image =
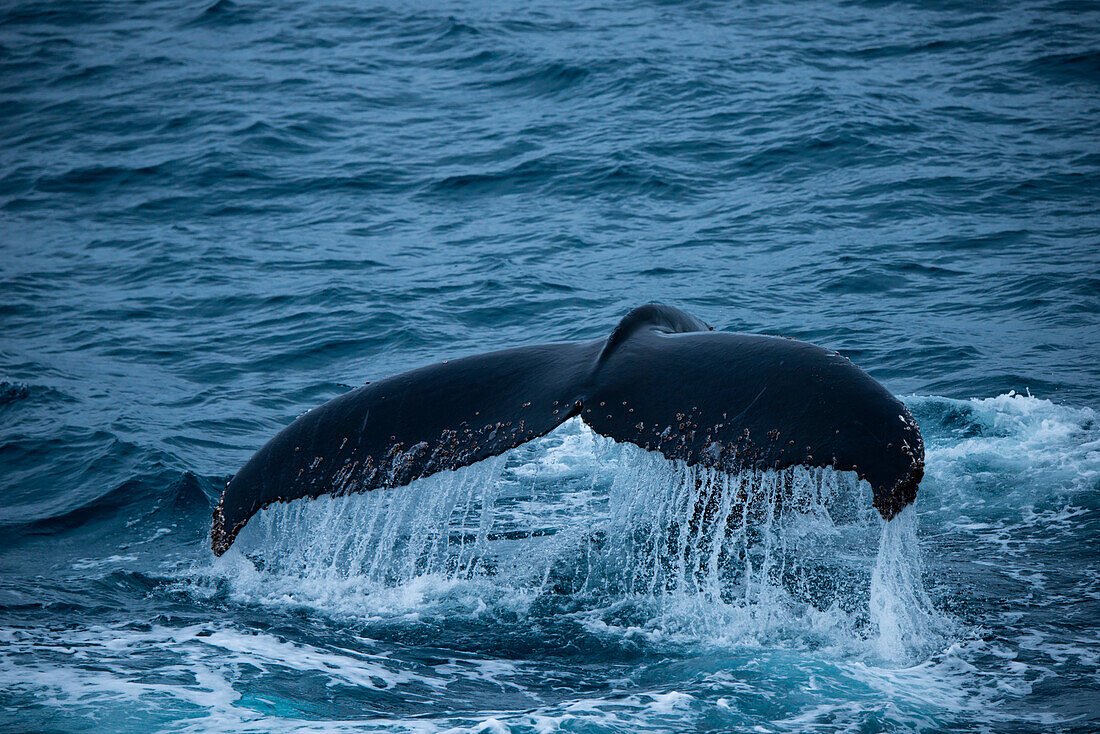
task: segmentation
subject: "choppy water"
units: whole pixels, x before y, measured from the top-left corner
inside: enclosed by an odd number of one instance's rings
[[[0,23],[0,727],[13,731],[888,731],[1093,731],[1100,727],[1100,365],[1100,9],[1093,3],[652,3],[504,5],[237,2],[3,2]],[[869,511],[869,488],[830,474],[702,478],[572,424],[504,458],[393,491],[268,509],[247,528],[236,550],[216,562],[206,546],[210,509],[223,481],[283,424],[348,387],[435,359],[511,345],[605,335],[628,308],[651,299],[682,306],[720,328],[796,335],[841,350],[909,403],[928,441],[928,473],[915,505],[887,526]],[[720,532],[691,526],[688,509],[702,490],[728,518]]]

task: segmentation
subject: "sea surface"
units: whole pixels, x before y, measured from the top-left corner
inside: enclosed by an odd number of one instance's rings
[[[1100,5],[1087,2],[432,2],[3,0],[0,4],[0,730],[8,732],[988,732],[1097,732],[1100,720]],[[927,474],[914,505],[887,525],[870,507],[870,487],[829,471],[731,477],[701,473],[595,435],[575,421],[500,458],[398,489],[277,506],[260,513],[222,559],[209,551],[210,514],[226,479],[286,423],[349,388],[435,360],[517,345],[603,336],[632,307],[652,300],[680,306],[721,329],[794,336],[840,350],[908,403],[927,439]],[[720,492],[731,519],[714,537],[691,537],[687,516],[698,491]]]

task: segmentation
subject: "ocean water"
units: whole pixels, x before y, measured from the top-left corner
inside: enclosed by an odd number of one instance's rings
[[[1100,5],[1084,2],[522,3],[4,1],[0,18],[0,730],[15,732],[687,732],[1094,732],[1100,727]],[[575,422],[500,458],[393,490],[272,507],[254,518],[228,555],[215,560],[207,542],[211,511],[225,479],[285,423],[348,388],[433,360],[515,345],[604,336],[629,308],[650,300],[678,305],[721,329],[791,335],[841,350],[909,404],[927,438],[927,474],[914,505],[887,525],[871,509],[869,487],[827,471],[729,477],[697,472],[599,437]],[[727,520],[720,531],[694,533],[686,517],[700,491],[714,497]]]

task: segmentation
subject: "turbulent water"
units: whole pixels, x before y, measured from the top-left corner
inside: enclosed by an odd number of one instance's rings
[[[11,731],[302,731],[659,732],[1097,731],[1100,721],[1100,7],[1073,2],[955,4],[950,2],[493,4],[302,2],[14,2],[0,2],[0,729]],[[293,417],[351,387],[428,361],[506,346],[604,336],[629,308],[650,300],[681,306],[721,329],[791,335],[841,350],[909,404],[927,439],[927,474],[915,504],[887,525],[871,510],[869,486],[822,470],[731,476],[691,470],[596,436],[575,421],[500,458],[393,490],[268,508],[222,559],[208,551],[209,516],[225,478]],[[700,501],[715,509],[706,523],[692,513]]]

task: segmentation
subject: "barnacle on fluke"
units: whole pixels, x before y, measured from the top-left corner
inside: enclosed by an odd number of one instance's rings
[[[617,441],[627,441],[677,460],[729,472],[808,465],[855,472],[872,485],[874,507],[888,520],[913,501],[923,474],[923,437],[907,408],[876,381],[837,352],[789,338],[716,332],[692,315],[671,307],[651,304],[631,310],[606,340],[523,347],[437,363],[357,388],[301,416],[260,449],[228,483],[215,511],[211,535],[213,552],[223,554],[252,514],[273,502],[399,486],[440,471],[459,468],[498,454],[548,432],[577,414],[595,431]]]

